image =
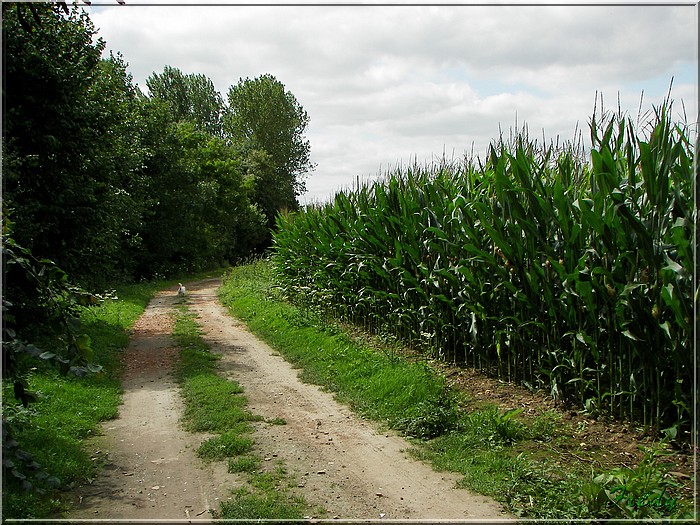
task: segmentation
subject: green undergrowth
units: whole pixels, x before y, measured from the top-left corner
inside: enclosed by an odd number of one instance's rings
[[[384,351],[353,336],[333,320],[290,303],[275,286],[273,270],[267,261],[230,269],[218,294],[231,313],[301,370],[300,377],[334,392],[338,399],[348,404],[358,413],[397,430],[410,439],[413,445],[410,451],[416,458],[433,463],[434,469],[460,473],[463,477],[459,484],[481,494],[493,497],[518,517],[541,519],[633,518],[638,517],[676,518],[689,516],[681,503],[653,510],[636,500],[624,511],[617,500],[619,487],[635,486],[639,497],[659,496],[672,498],[674,486],[664,485],[663,466],[650,461],[644,475],[654,471],[661,482],[640,487],[632,482],[636,473],[596,472],[591,463],[567,462],[545,444],[572,440],[572,435],[553,410],[526,420],[518,410],[504,411],[493,405],[478,405],[463,394],[448,389],[444,378],[432,369],[426,360],[404,357],[394,351]]]
[[[2,494],[2,519],[52,519],[70,510],[70,491],[75,487],[92,482],[102,464],[98,461],[94,461],[85,441],[100,434],[100,422],[116,417],[121,399],[122,350],[128,345],[130,330],[157,291],[174,286],[178,282],[221,275],[221,270],[200,273],[194,276],[114,286],[101,303],[81,308],[80,314],[81,329],[90,339],[94,363],[102,366],[101,372],[82,377],[64,376],[44,360],[36,359],[26,377],[27,389],[35,395],[36,401],[25,407],[15,399],[11,383],[3,381],[2,392],[3,430],[10,430],[14,446],[7,449],[14,456],[18,454],[33,471],[25,473],[32,484],[32,490],[23,490],[16,476],[4,476]],[[34,343],[43,351],[55,351],[61,348],[61,342],[38,326],[35,333],[44,333]],[[3,460],[7,469],[17,468],[12,463],[15,458],[5,453]]]
[[[197,455],[205,461],[228,461],[228,472],[246,474],[247,483],[233,491],[231,499],[222,503],[219,511],[214,513],[214,517],[225,519],[302,519],[306,505],[304,500],[287,491],[295,483],[280,464],[273,473],[262,469],[262,459],[256,455],[254,440],[250,436],[253,430],[253,423],[263,421],[262,417],[256,416],[246,409],[247,400],[240,384],[218,374],[218,363],[220,356],[212,353],[204,340],[195,315],[187,309],[186,300],[176,307],[173,335],[180,349],[180,358],[174,370],[186,405],[183,420],[184,427],[191,432],[206,432],[214,435],[203,441],[196,451]],[[270,424],[281,424],[278,420]]]

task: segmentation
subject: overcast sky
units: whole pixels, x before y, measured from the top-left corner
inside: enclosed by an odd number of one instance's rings
[[[171,2],[126,0],[126,6],[103,0],[86,7],[109,50],[122,52],[135,82],[145,91],[145,78],[167,65],[209,77],[226,100],[227,91],[241,79],[271,73],[290,90],[311,117],[307,135],[316,169],[307,180],[308,191],[300,201],[327,201],[339,189],[350,187],[358,176],[363,181],[371,180],[400,163],[418,161],[421,165],[443,156],[459,158],[470,151],[482,157],[499,132],[527,124],[531,137],[570,140],[578,124],[588,145],[588,126],[597,92],[603,95],[606,108],[617,109],[618,93],[622,108],[636,117],[642,92],[644,110],[661,103],[673,79],[674,110],[680,114],[683,102],[690,122],[698,120],[698,4],[610,5],[464,5],[456,6],[376,5],[256,6],[229,5],[186,6]]]

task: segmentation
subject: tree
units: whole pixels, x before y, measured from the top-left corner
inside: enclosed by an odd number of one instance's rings
[[[193,123],[196,129],[217,136],[222,136],[221,120],[223,109],[223,99],[209,78],[201,74],[184,74],[178,69],[166,65],[162,74],[153,73],[146,81],[150,96],[168,102],[175,121],[187,120]]]
[[[267,74],[254,79],[240,79],[237,85],[230,87],[228,94],[228,107],[224,113],[223,126],[225,136],[245,152],[253,176],[257,178],[256,187],[256,202],[260,203],[268,218],[268,224],[273,226],[276,213],[282,209],[298,209],[298,196],[305,192],[304,179],[314,167],[310,159],[310,145],[303,135],[309,123],[309,116],[291,92],[285,90],[285,86],[272,75]],[[265,152],[265,161],[259,152]]]
[[[27,18],[27,9],[3,9],[3,42],[4,46],[3,95],[5,110],[3,133],[3,164],[4,206],[15,225],[14,238],[38,257],[51,259],[72,276],[88,281],[105,280],[125,265],[124,248],[138,220],[138,210],[131,190],[141,164],[142,153],[139,149],[136,94],[124,62],[118,57],[101,60],[104,42],[96,37],[96,30],[85,12],[75,5],[66,15],[55,4],[32,4],[31,18]]]
[[[236,150],[220,138],[199,130],[189,121],[174,122],[168,104],[159,99],[151,99],[144,105],[146,126],[144,138],[150,152],[146,165],[148,198],[144,223],[141,231],[143,243],[139,259],[141,263],[139,273],[150,278],[156,273],[165,274],[175,270],[193,271],[246,256],[259,250],[265,239],[265,228],[263,215],[250,203],[251,189],[244,184],[242,164]]]

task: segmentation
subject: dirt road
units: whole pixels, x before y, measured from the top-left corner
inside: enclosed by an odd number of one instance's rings
[[[345,519],[485,520],[510,518],[495,501],[454,487],[458,476],[438,472],[406,455],[407,442],[391,432],[379,431],[373,423],[359,419],[346,407],[336,402],[333,395],[298,380],[297,372],[270,347],[253,336],[241,323],[231,318],[217,300],[218,279],[189,284],[187,302],[196,314],[214,353],[222,354],[221,372],[239,382],[244,389],[250,411],[266,419],[283,418],[287,425],[259,424],[253,436],[256,452],[271,462],[281,460],[298,482],[297,490],[316,508],[326,508],[328,518]],[[203,465],[192,452],[207,436],[185,433],[178,424],[182,408],[176,385],[168,372],[176,351],[169,336],[171,327],[170,309],[177,299],[173,290],[158,294],[134,328],[133,338],[126,353],[127,371],[124,380],[124,401],[118,419],[105,423],[104,434],[96,444],[96,458],[107,455],[107,467],[93,484],[80,490],[76,497],[78,506],[71,518],[130,519],[148,518],[205,520],[241,481],[234,475],[225,473],[225,464]]]

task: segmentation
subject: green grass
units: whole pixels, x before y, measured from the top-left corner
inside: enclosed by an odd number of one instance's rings
[[[48,476],[45,481],[32,479],[34,486],[43,492],[25,491],[8,479],[3,479],[3,518],[46,518],[66,510],[68,505],[61,499],[61,493],[47,480],[56,479],[63,488],[85,483],[96,475],[96,466],[83,446],[83,441],[99,433],[99,423],[116,417],[120,400],[121,351],[128,343],[128,331],[143,311],[155,291],[161,287],[163,283],[146,283],[116,288],[116,300],[108,299],[103,304],[83,309],[81,316],[84,331],[90,336],[95,354],[95,361],[103,366],[102,372],[82,378],[61,375],[41,363],[27,376],[29,389],[37,394],[37,401],[25,409],[14,399],[10,385],[3,384],[3,415],[8,421],[19,448],[31,454]],[[52,341],[46,337],[42,342],[42,349],[51,350]]]
[[[175,368],[175,375],[179,382],[185,405],[183,420],[185,428],[192,432],[208,432],[224,434],[228,431],[251,432],[253,428],[245,423],[262,419],[248,412],[245,408],[247,401],[239,384],[234,381],[225,379],[217,374],[217,363],[219,356],[210,353],[208,346],[201,337],[201,332],[194,315],[187,310],[186,306],[180,305],[177,309],[176,319],[172,335],[180,348],[180,358]],[[212,449],[218,448],[212,444]],[[216,440],[221,441],[220,435]]]
[[[288,490],[294,485],[284,467],[280,462],[273,470],[257,474],[250,477],[250,486],[237,489],[232,500],[222,503],[221,508],[221,518],[235,520],[262,520],[300,520],[310,509],[304,498],[291,495]],[[326,512],[322,509],[317,509],[316,515],[322,516]]]
[[[252,473],[260,469],[262,461],[258,456],[250,455],[245,455],[238,457],[229,459],[228,464],[228,472],[233,473],[245,472]]]
[[[37,469],[30,469],[28,478],[39,491],[24,491],[14,477],[3,476],[2,519],[39,519],[52,518],[68,510],[70,505],[63,497],[62,489],[89,483],[96,475],[99,463],[92,461],[83,441],[99,434],[99,423],[116,417],[121,396],[122,351],[129,343],[129,331],[155,293],[164,288],[173,286],[180,280],[199,279],[219,275],[221,271],[204,273],[184,278],[114,286],[114,299],[107,299],[101,304],[83,308],[80,315],[83,331],[89,335],[94,353],[94,361],[103,367],[102,372],[81,378],[60,375],[43,361],[37,360],[27,377],[29,390],[37,394],[37,401],[24,408],[14,398],[11,384],[2,383],[2,404],[3,416],[17,444],[3,459],[31,465],[31,460],[17,460],[14,450],[21,450],[31,455],[45,473],[39,475],[40,480],[31,475]],[[36,344],[44,350],[52,350],[60,343],[45,334]]]
[[[214,513],[216,518],[233,519],[301,519],[307,505],[304,499],[293,495],[287,490],[292,484],[282,466],[272,473],[261,470],[262,461],[254,452],[254,440],[248,436],[253,430],[252,423],[264,421],[262,417],[256,416],[246,409],[247,401],[239,384],[217,374],[219,356],[212,353],[204,340],[195,315],[188,310],[184,302],[176,307],[173,335],[180,349],[180,358],[175,368],[175,375],[180,384],[181,394],[185,402],[185,411],[182,418],[185,428],[192,432],[207,432],[215,434],[200,445],[196,452],[199,457],[207,461],[217,461],[228,460],[228,471],[232,473],[247,473],[247,484],[235,492],[232,500],[221,504],[220,511]],[[283,420],[272,420],[268,424],[284,424]]]
[[[285,358],[301,369],[300,378],[305,381],[323,385],[337,393],[341,401],[347,402],[361,415],[385,422],[390,426],[416,437],[428,437],[448,430],[456,424],[455,402],[447,390],[444,380],[432,373],[426,361],[409,362],[359,344],[335,325],[281,300],[275,296],[269,264],[261,263],[234,268],[231,277],[225,280],[220,290],[221,299],[235,316],[244,320],[251,330],[284,354]]]
[[[412,439],[411,453],[418,459],[431,462],[437,470],[456,472],[463,475],[460,485],[500,501],[517,516],[540,519],[585,519],[595,516],[606,517],[612,501],[605,500],[595,515],[582,492],[593,478],[590,463],[567,462],[562,455],[543,445],[549,442],[568,443],[575,439],[570,428],[562,424],[557,412],[548,411],[533,419],[525,419],[516,411],[503,411],[494,406],[474,406],[465,397],[446,388],[444,378],[431,370],[427,361],[403,358],[398,353],[382,351],[354,339],[329,318],[286,302],[275,285],[272,267],[269,262],[260,261],[250,265],[233,268],[226,277],[219,292],[222,301],[234,316],[245,321],[249,328],[302,370],[301,377],[306,381],[318,384],[336,393],[339,399],[348,403],[359,413],[396,429]],[[242,494],[232,508],[245,508],[248,495]]]
[[[241,430],[227,431],[206,441],[197,449],[197,456],[210,460],[221,460],[245,454],[250,451],[253,445],[253,439],[241,437]]]

